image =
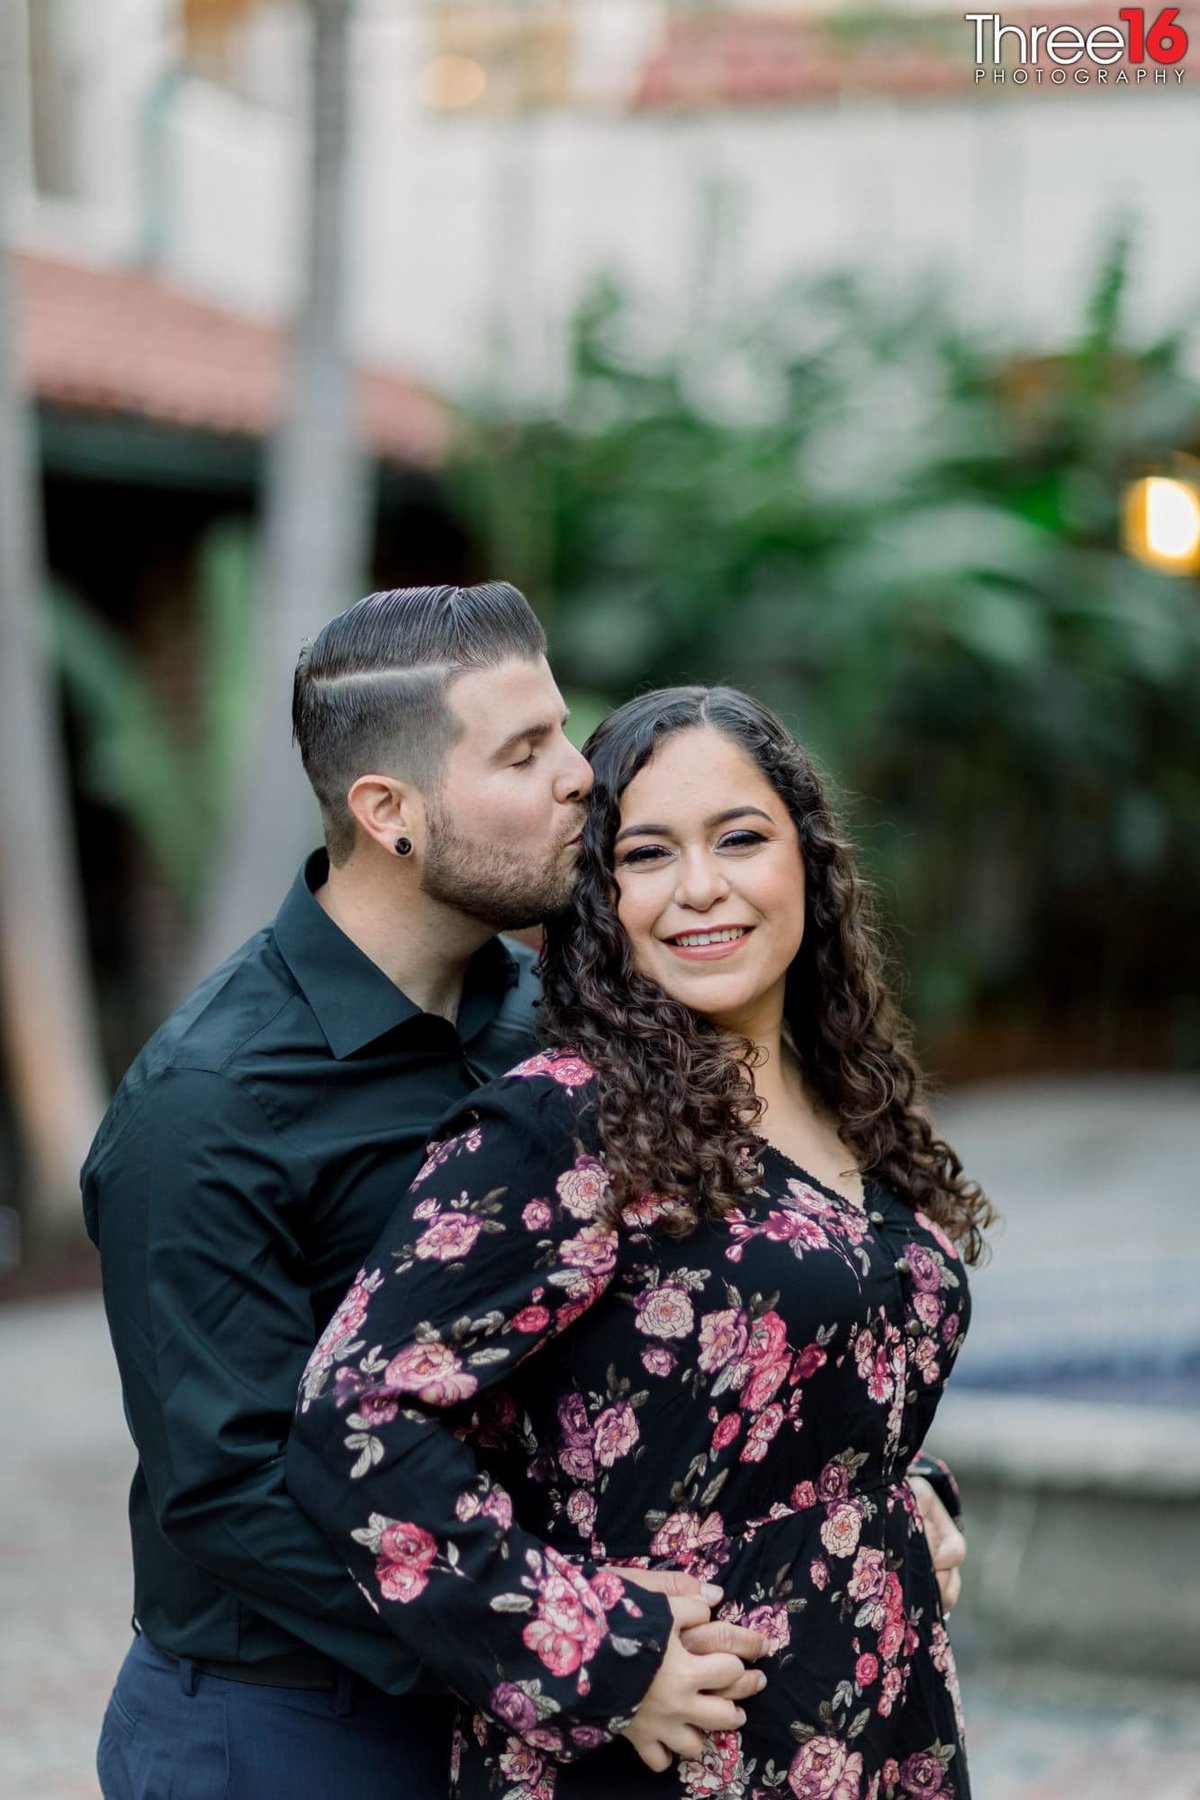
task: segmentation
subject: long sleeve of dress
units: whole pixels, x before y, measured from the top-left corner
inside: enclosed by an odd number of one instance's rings
[[[363,1592],[385,1620],[456,1693],[537,1748],[565,1762],[610,1738],[631,1716],[657,1671],[672,1625],[665,1598],[630,1586],[597,1563],[566,1557],[523,1528],[504,1489],[482,1468],[470,1443],[488,1394],[603,1296],[615,1270],[617,1234],[597,1218],[606,1183],[601,1167],[577,1142],[572,1059],[540,1057],[480,1091],[427,1160],[312,1356],[288,1450],[289,1490],[337,1546]]]

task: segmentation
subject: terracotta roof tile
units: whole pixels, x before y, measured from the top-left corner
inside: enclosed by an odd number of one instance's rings
[[[132,415],[195,430],[262,438],[278,423],[284,396],[285,334],[281,325],[255,322],[187,295],[140,271],[95,268],[20,252],[15,259],[20,308],[19,363],[26,388],[42,401],[92,412]],[[449,410],[438,398],[394,373],[372,368],[358,372],[358,408],[365,443],[381,459],[429,468],[439,465],[446,455],[451,430]]]
[[[643,71],[634,96],[634,107],[645,110],[781,104],[802,105],[869,94],[917,100],[974,93],[974,28],[965,23],[961,13],[882,14],[867,25],[833,15],[744,14],[673,20]],[[1113,19],[1114,8],[1069,2],[1051,13],[1054,23],[1073,23],[1087,29]],[[1045,21],[1046,15],[1025,7],[1003,10],[1003,21],[1024,26]],[[1031,68],[1052,69],[1041,45]],[[1031,82],[1025,91],[1059,92],[1052,84]],[[1108,84],[1119,93],[1110,73]]]

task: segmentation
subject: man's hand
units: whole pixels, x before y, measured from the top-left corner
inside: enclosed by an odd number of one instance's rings
[[[918,1505],[941,1594],[943,1610],[949,1612],[957,1602],[961,1589],[960,1567],[966,1556],[965,1538],[953,1520],[930,1482],[924,1476],[914,1475],[907,1477]]]
[[[710,1615],[700,1622],[680,1627],[680,1640],[686,1649],[696,1655],[729,1654],[744,1664],[757,1661],[767,1650],[767,1641],[763,1633],[723,1620],[713,1620]],[[724,1593],[719,1587],[679,1570],[644,1570],[637,1568],[616,1567],[611,1571],[629,1583],[673,1597],[694,1597],[703,1600],[708,1608],[720,1602]],[[766,1687],[766,1676],[753,1670],[743,1670],[729,1688],[717,1690],[720,1697],[736,1701],[745,1700]]]
[[[624,1734],[648,1768],[660,1773],[670,1767],[673,1756],[700,1758],[704,1751],[706,1733],[737,1730],[747,1721],[743,1709],[728,1696],[746,1676],[739,1658],[727,1653],[697,1654],[683,1647],[682,1632],[708,1623],[709,1606],[701,1597],[668,1597],[674,1621],[663,1660]],[[632,1572],[621,1571],[627,1580]]]

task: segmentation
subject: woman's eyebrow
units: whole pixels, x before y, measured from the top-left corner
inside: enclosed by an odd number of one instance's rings
[[[753,816],[772,822],[769,814],[754,806],[732,808],[710,816],[704,822],[705,829],[711,829],[740,817]],[[640,823],[624,827],[615,837],[613,847],[627,837],[644,835],[649,836],[674,836],[670,826],[652,823]]]

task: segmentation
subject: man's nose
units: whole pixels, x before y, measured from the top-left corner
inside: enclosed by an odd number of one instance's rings
[[[584,799],[591,791],[594,781],[593,771],[586,758],[572,746],[568,745],[569,755],[567,767],[556,784],[556,798],[563,803]]]

